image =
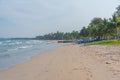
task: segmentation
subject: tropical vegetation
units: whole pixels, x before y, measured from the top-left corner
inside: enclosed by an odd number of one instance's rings
[[[91,42],[88,44],[99,45],[109,45],[120,46],[120,40],[102,40],[100,41]]]
[[[74,30],[71,32],[65,32],[67,33],[57,31],[56,33],[52,33],[46,34],[42,36],[36,36],[36,39],[52,40],[64,40],[62,39],[71,40],[81,39],[88,38],[94,38],[92,39],[96,38],[101,40],[102,39],[116,39],[120,38],[120,5],[115,9],[117,10],[113,13],[112,18],[106,19],[107,18],[101,19],[103,18],[97,17],[93,18],[87,27],[83,27],[82,29],[78,31],[74,31]]]

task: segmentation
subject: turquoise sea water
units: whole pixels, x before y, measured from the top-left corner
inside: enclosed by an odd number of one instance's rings
[[[39,54],[41,53],[39,52],[41,52],[53,49],[58,47],[59,46],[50,43],[46,41],[36,40],[25,40],[21,39],[23,40],[15,39],[0,39],[0,70],[3,70],[8,69],[8,68],[13,66],[24,61],[29,59],[33,56]]]

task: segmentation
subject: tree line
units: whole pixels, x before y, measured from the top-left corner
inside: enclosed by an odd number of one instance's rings
[[[61,32],[57,31],[56,33],[52,33],[46,34],[42,36],[36,36],[36,39],[49,40],[60,40],[64,39],[68,40],[71,39],[71,40],[75,39],[90,38],[106,39],[111,38],[119,38],[120,36],[120,4],[116,9],[116,10],[113,14],[111,18],[107,19],[106,18],[102,19],[103,18],[97,17],[93,18],[87,27],[83,27],[82,29],[78,31],[74,31],[74,30],[71,32]]]

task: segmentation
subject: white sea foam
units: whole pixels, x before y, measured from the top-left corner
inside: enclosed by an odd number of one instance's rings
[[[33,47],[31,46],[20,46],[22,47],[18,47],[18,49],[23,49]]]
[[[25,42],[28,44],[39,44],[43,43],[43,41],[37,40],[32,40]]]
[[[9,43],[6,43],[6,45],[18,45],[23,43],[21,42],[13,42]]]
[[[8,49],[8,51],[13,51],[21,49],[31,48],[32,46],[33,45],[29,46],[22,46],[11,49]]]
[[[15,49],[8,49],[8,51],[14,51],[19,49],[17,48],[13,48]]]
[[[10,40],[6,40],[8,41],[4,41],[8,43],[12,41]]]
[[[15,42],[15,44],[20,45],[18,44],[22,44],[22,42]]]

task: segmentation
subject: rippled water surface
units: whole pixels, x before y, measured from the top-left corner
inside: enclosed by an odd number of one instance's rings
[[[36,40],[27,40],[11,39],[0,39],[0,70],[3,70],[15,65],[23,61],[27,60],[31,57],[41,52],[56,48],[59,46],[50,43],[46,41]]]

